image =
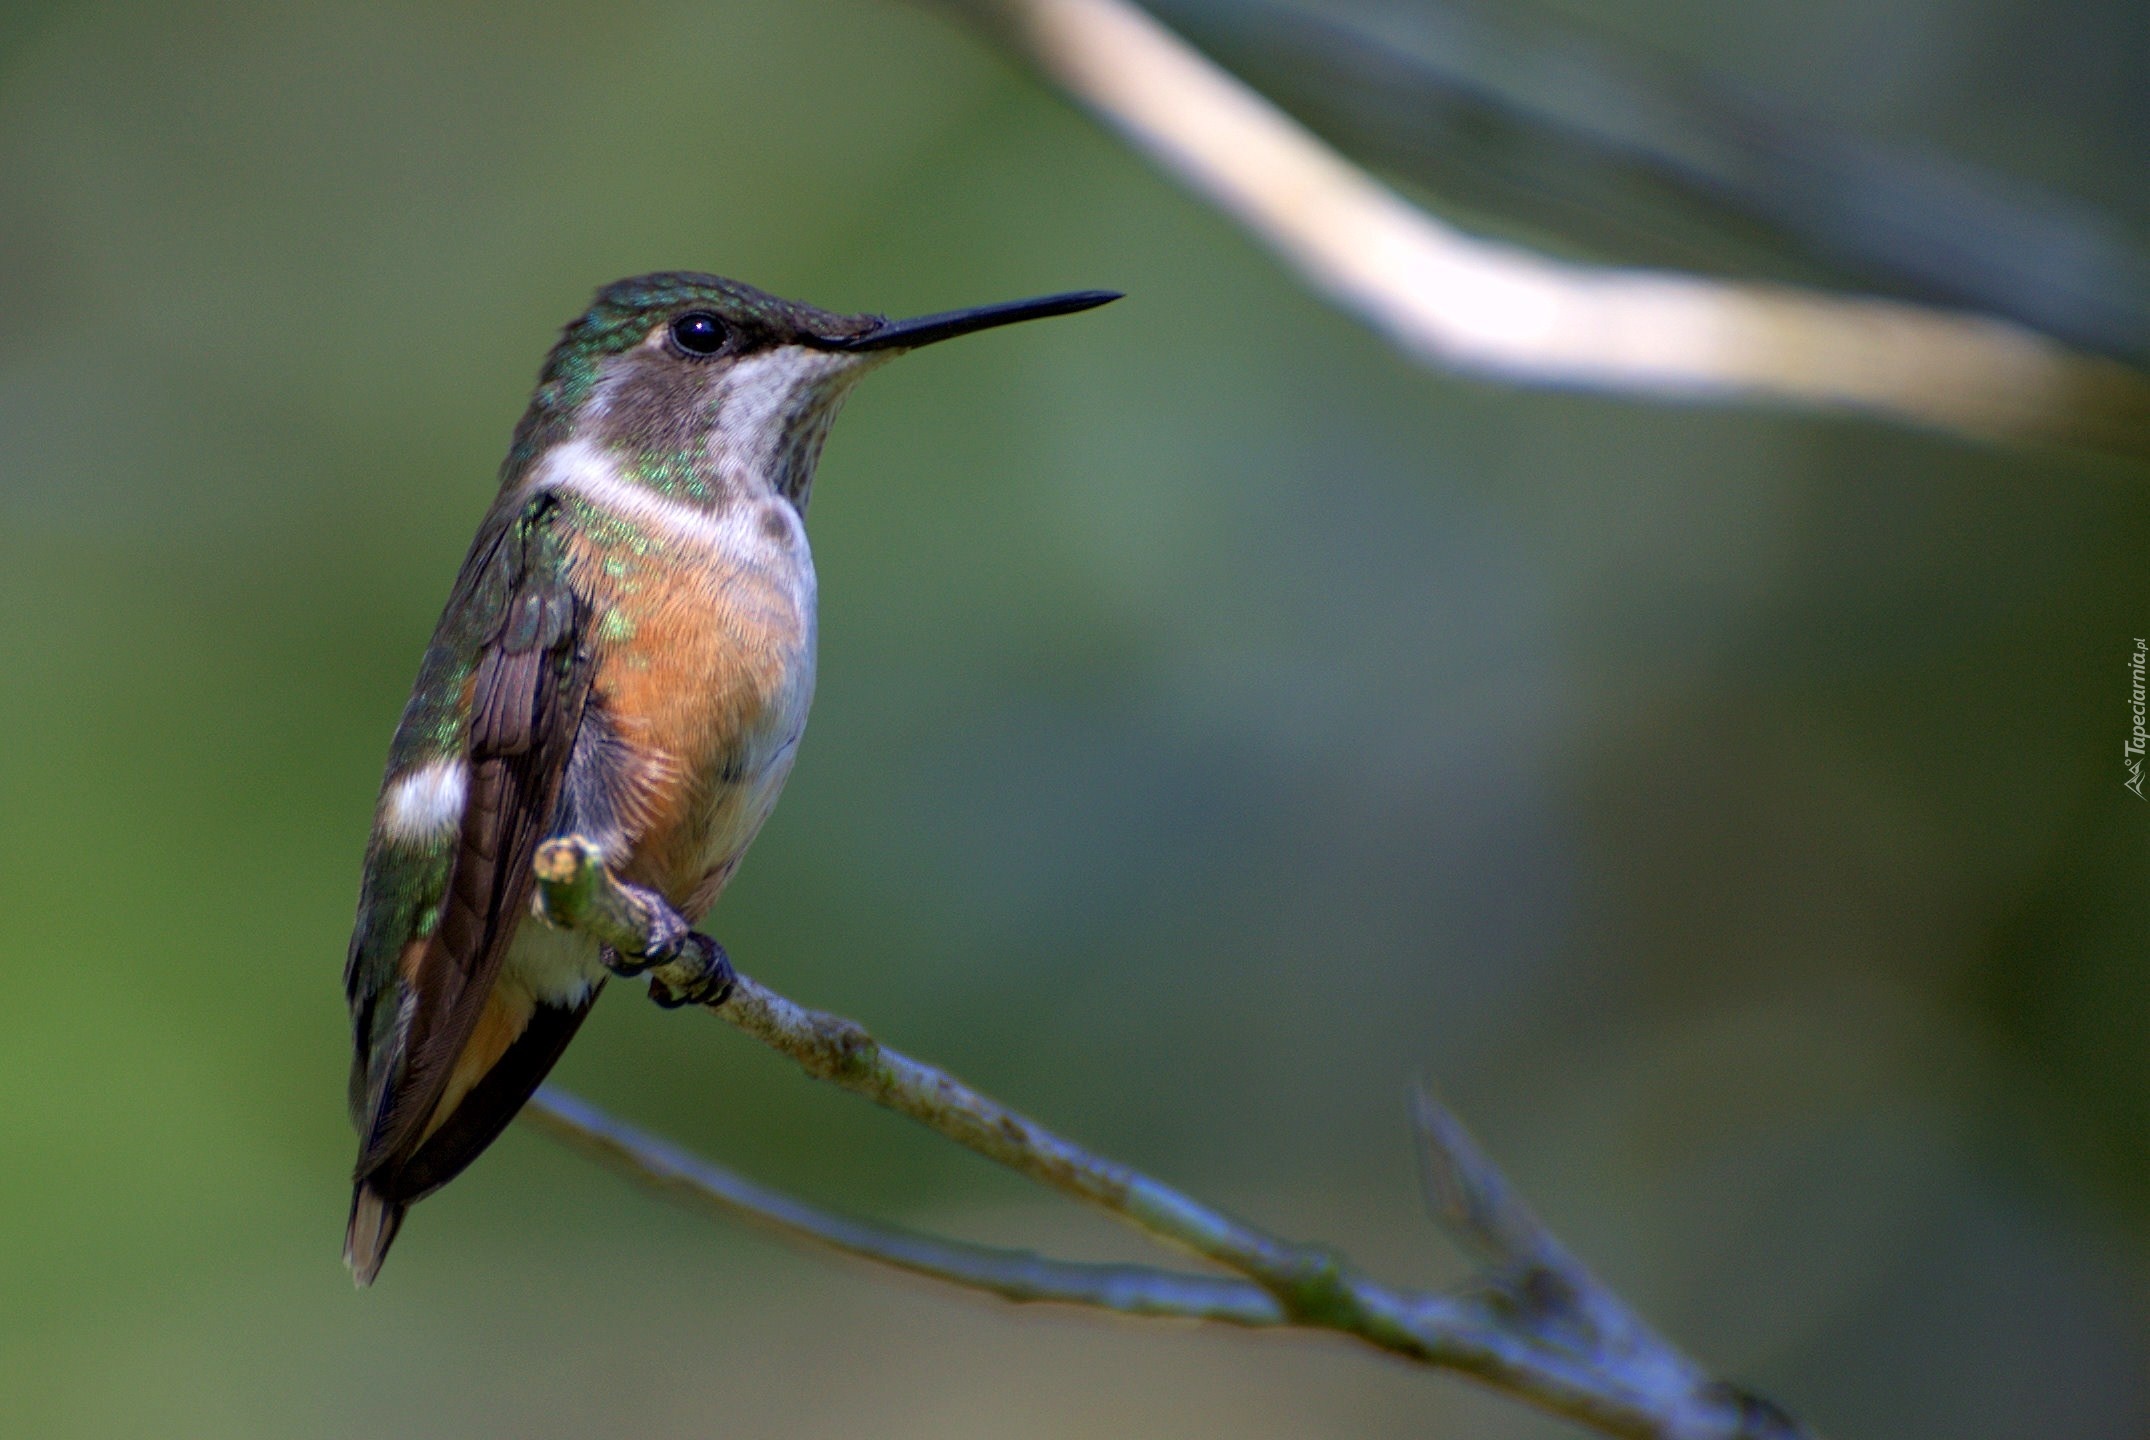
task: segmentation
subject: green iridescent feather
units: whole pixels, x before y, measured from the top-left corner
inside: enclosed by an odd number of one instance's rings
[[[567,557],[558,535],[559,508],[551,497],[537,497],[514,507],[498,506],[481,527],[423,659],[416,686],[391,743],[382,794],[400,777],[433,763],[466,757],[469,737],[468,691],[486,644],[503,630],[517,577],[536,564],[564,583]],[[397,1050],[402,987],[396,966],[410,941],[430,936],[438,924],[460,837],[453,826],[432,834],[389,836],[378,813],[365,858],[357,920],[344,974],[357,1042],[349,1090],[354,1119],[362,1123]]]

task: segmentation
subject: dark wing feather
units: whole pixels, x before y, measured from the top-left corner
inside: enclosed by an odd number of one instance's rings
[[[569,1008],[537,1004],[528,1026],[436,1131],[426,1138],[409,1160],[395,1172],[387,1188],[399,1204],[410,1205],[451,1180],[497,1138],[538,1088],[583,1022],[599,990],[595,989],[579,1004]]]
[[[471,680],[465,757],[469,766],[465,805],[436,925],[406,976],[408,1022],[367,1129],[356,1178],[397,1170],[413,1159],[454,1065],[478,1020],[518,923],[527,915],[534,854],[554,814],[595,669],[586,641],[588,607],[571,586],[552,499],[542,495],[508,517],[489,544],[482,534],[456,587],[479,636]]]
[[[504,1130],[542,1082],[580,1026],[602,985],[572,1008],[538,1004],[527,1027],[437,1129],[423,1140],[408,1158],[361,1177],[355,1182],[344,1257],[360,1286],[373,1282],[410,1206],[455,1177]]]

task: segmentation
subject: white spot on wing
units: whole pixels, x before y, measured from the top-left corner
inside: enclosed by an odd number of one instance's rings
[[[390,784],[382,802],[381,823],[385,836],[400,840],[432,840],[451,832],[460,824],[466,798],[467,768],[461,760],[442,760],[407,773]]]

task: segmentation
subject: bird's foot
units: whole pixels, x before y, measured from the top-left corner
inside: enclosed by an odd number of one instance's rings
[[[698,932],[688,932],[678,958],[661,973],[652,973],[648,979],[651,999],[662,1008],[672,1009],[687,1005],[720,1006],[729,998],[737,978],[726,952],[717,941]]]
[[[644,920],[640,948],[632,953],[613,946],[602,946],[600,956],[606,968],[623,977],[637,976],[654,967],[669,965],[680,959],[691,934],[689,923],[657,891],[614,882],[620,892],[640,913]]]

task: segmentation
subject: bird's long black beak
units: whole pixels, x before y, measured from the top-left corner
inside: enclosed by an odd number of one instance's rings
[[[1016,301],[895,321],[883,321],[878,327],[859,336],[825,341],[829,348],[854,352],[896,348],[915,348],[997,326],[1085,311],[1121,298],[1119,291],[1082,291]]]

